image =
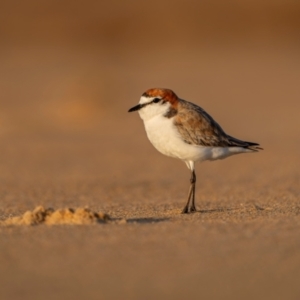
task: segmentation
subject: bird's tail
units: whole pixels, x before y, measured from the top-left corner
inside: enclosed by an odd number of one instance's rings
[[[228,140],[230,144],[230,147],[239,147],[251,150],[251,151],[256,152],[260,150],[263,150],[263,148],[257,143],[243,141],[230,136],[228,136]]]

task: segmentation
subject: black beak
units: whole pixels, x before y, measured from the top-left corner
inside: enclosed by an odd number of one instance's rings
[[[140,104],[137,105],[129,109],[128,112],[131,112],[136,111],[142,108],[142,105]]]

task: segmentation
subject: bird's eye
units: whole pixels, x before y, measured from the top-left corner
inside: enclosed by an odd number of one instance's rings
[[[152,102],[154,103],[158,103],[161,99],[159,98],[154,98]]]

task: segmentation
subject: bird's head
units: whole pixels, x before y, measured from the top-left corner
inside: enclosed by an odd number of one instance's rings
[[[143,93],[140,99],[139,104],[131,108],[128,112],[138,111],[141,118],[145,121],[159,115],[169,117],[169,112],[172,111],[173,113],[177,110],[178,98],[176,94],[172,90],[163,88],[153,88],[148,90],[144,93]]]

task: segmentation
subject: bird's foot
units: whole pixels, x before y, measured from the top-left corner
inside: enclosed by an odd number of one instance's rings
[[[182,210],[181,214],[188,214],[189,212],[189,210],[187,206]]]
[[[190,206],[192,207],[185,206],[181,213],[184,214],[194,213],[198,211],[197,210],[195,206]]]
[[[190,212],[195,213],[193,212],[197,212],[197,210],[195,206],[193,206],[190,208]]]

